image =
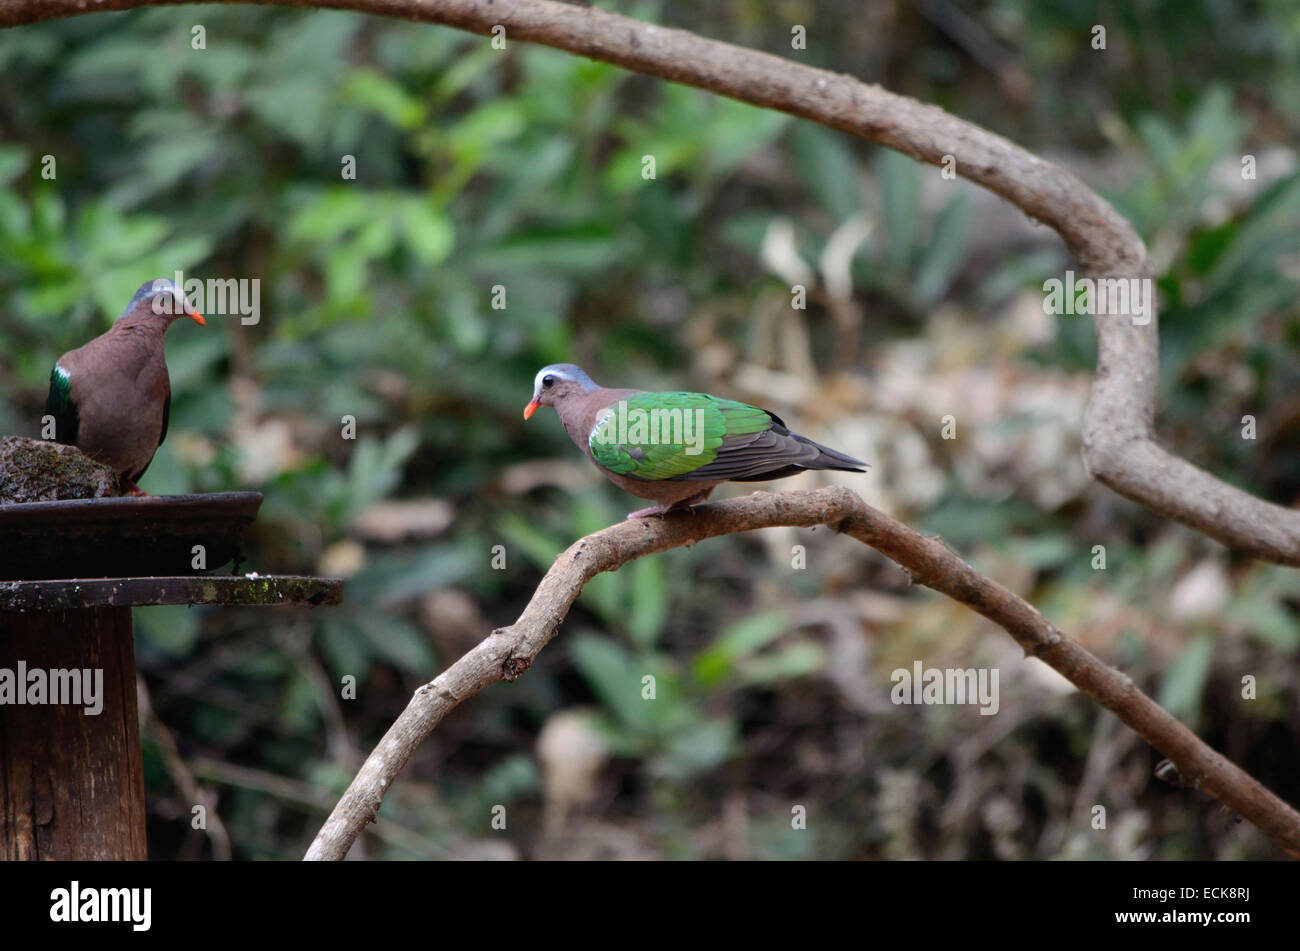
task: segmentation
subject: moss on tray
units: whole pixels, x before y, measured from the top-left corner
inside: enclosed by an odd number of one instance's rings
[[[118,479],[112,469],[89,458],[76,447],[18,436],[0,436],[0,504],[99,498],[119,495]]]

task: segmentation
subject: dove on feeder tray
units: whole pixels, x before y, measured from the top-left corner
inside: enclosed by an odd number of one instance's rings
[[[164,335],[173,320],[187,316],[203,327],[205,320],[186,300],[182,290],[169,280],[161,279],[143,284],[111,328],[104,334],[60,357],[54,366],[45,411],[55,422],[55,441],[76,446],[88,456],[115,469],[123,490],[135,495],[147,495],[137,484],[166,435],[170,405],[170,382],[164,358]]]
[[[553,406],[570,438],[612,482],[632,494],[659,504],[630,513],[629,519],[657,515],[703,502],[717,485],[725,481],[761,482],[786,477],[807,470],[837,470],[862,473],[867,464],[789,431],[781,419],[765,409],[701,393],[683,392],[652,393],[633,389],[604,389],[592,381],[582,369],[569,363],[546,366],[536,374],[533,396],[523,413],[526,420],[541,406]]]

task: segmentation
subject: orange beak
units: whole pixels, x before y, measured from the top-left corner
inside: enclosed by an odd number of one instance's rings
[[[531,417],[541,405],[540,403],[533,399],[525,408],[523,412],[523,416],[525,420],[531,419]]]
[[[190,310],[188,316],[201,326],[206,326],[205,317],[196,311]]]

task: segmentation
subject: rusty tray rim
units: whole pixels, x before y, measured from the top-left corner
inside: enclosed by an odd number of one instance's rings
[[[262,493],[250,491],[132,497],[128,496],[0,504],[0,528],[32,523],[59,524],[70,522],[96,522],[113,520],[128,516],[142,516],[162,520],[172,518],[255,519],[264,499]]]
[[[234,575],[112,577],[0,581],[0,613],[29,613],[101,607],[136,607],[156,605],[300,606],[333,606],[342,603],[344,582],[343,578],[276,574],[263,575],[251,572]]]

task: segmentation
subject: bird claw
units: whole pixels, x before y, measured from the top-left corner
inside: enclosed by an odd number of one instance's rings
[[[672,506],[658,505],[637,510],[632,512],[627,515],[627,520],[638,519],[664,515]]]
[[[150,494],[142,489],[132,480],[123,476],[121,482],[121,489],[123,493],[135,497],[146,497]]]
[[[663,504],[642,509],[629,513],[627,517],[628,520],[664,515],[671,511],[690,511],[693,515],[693,505],[704,502],[712,491],[712,487],[688,497],[669,504]]]

